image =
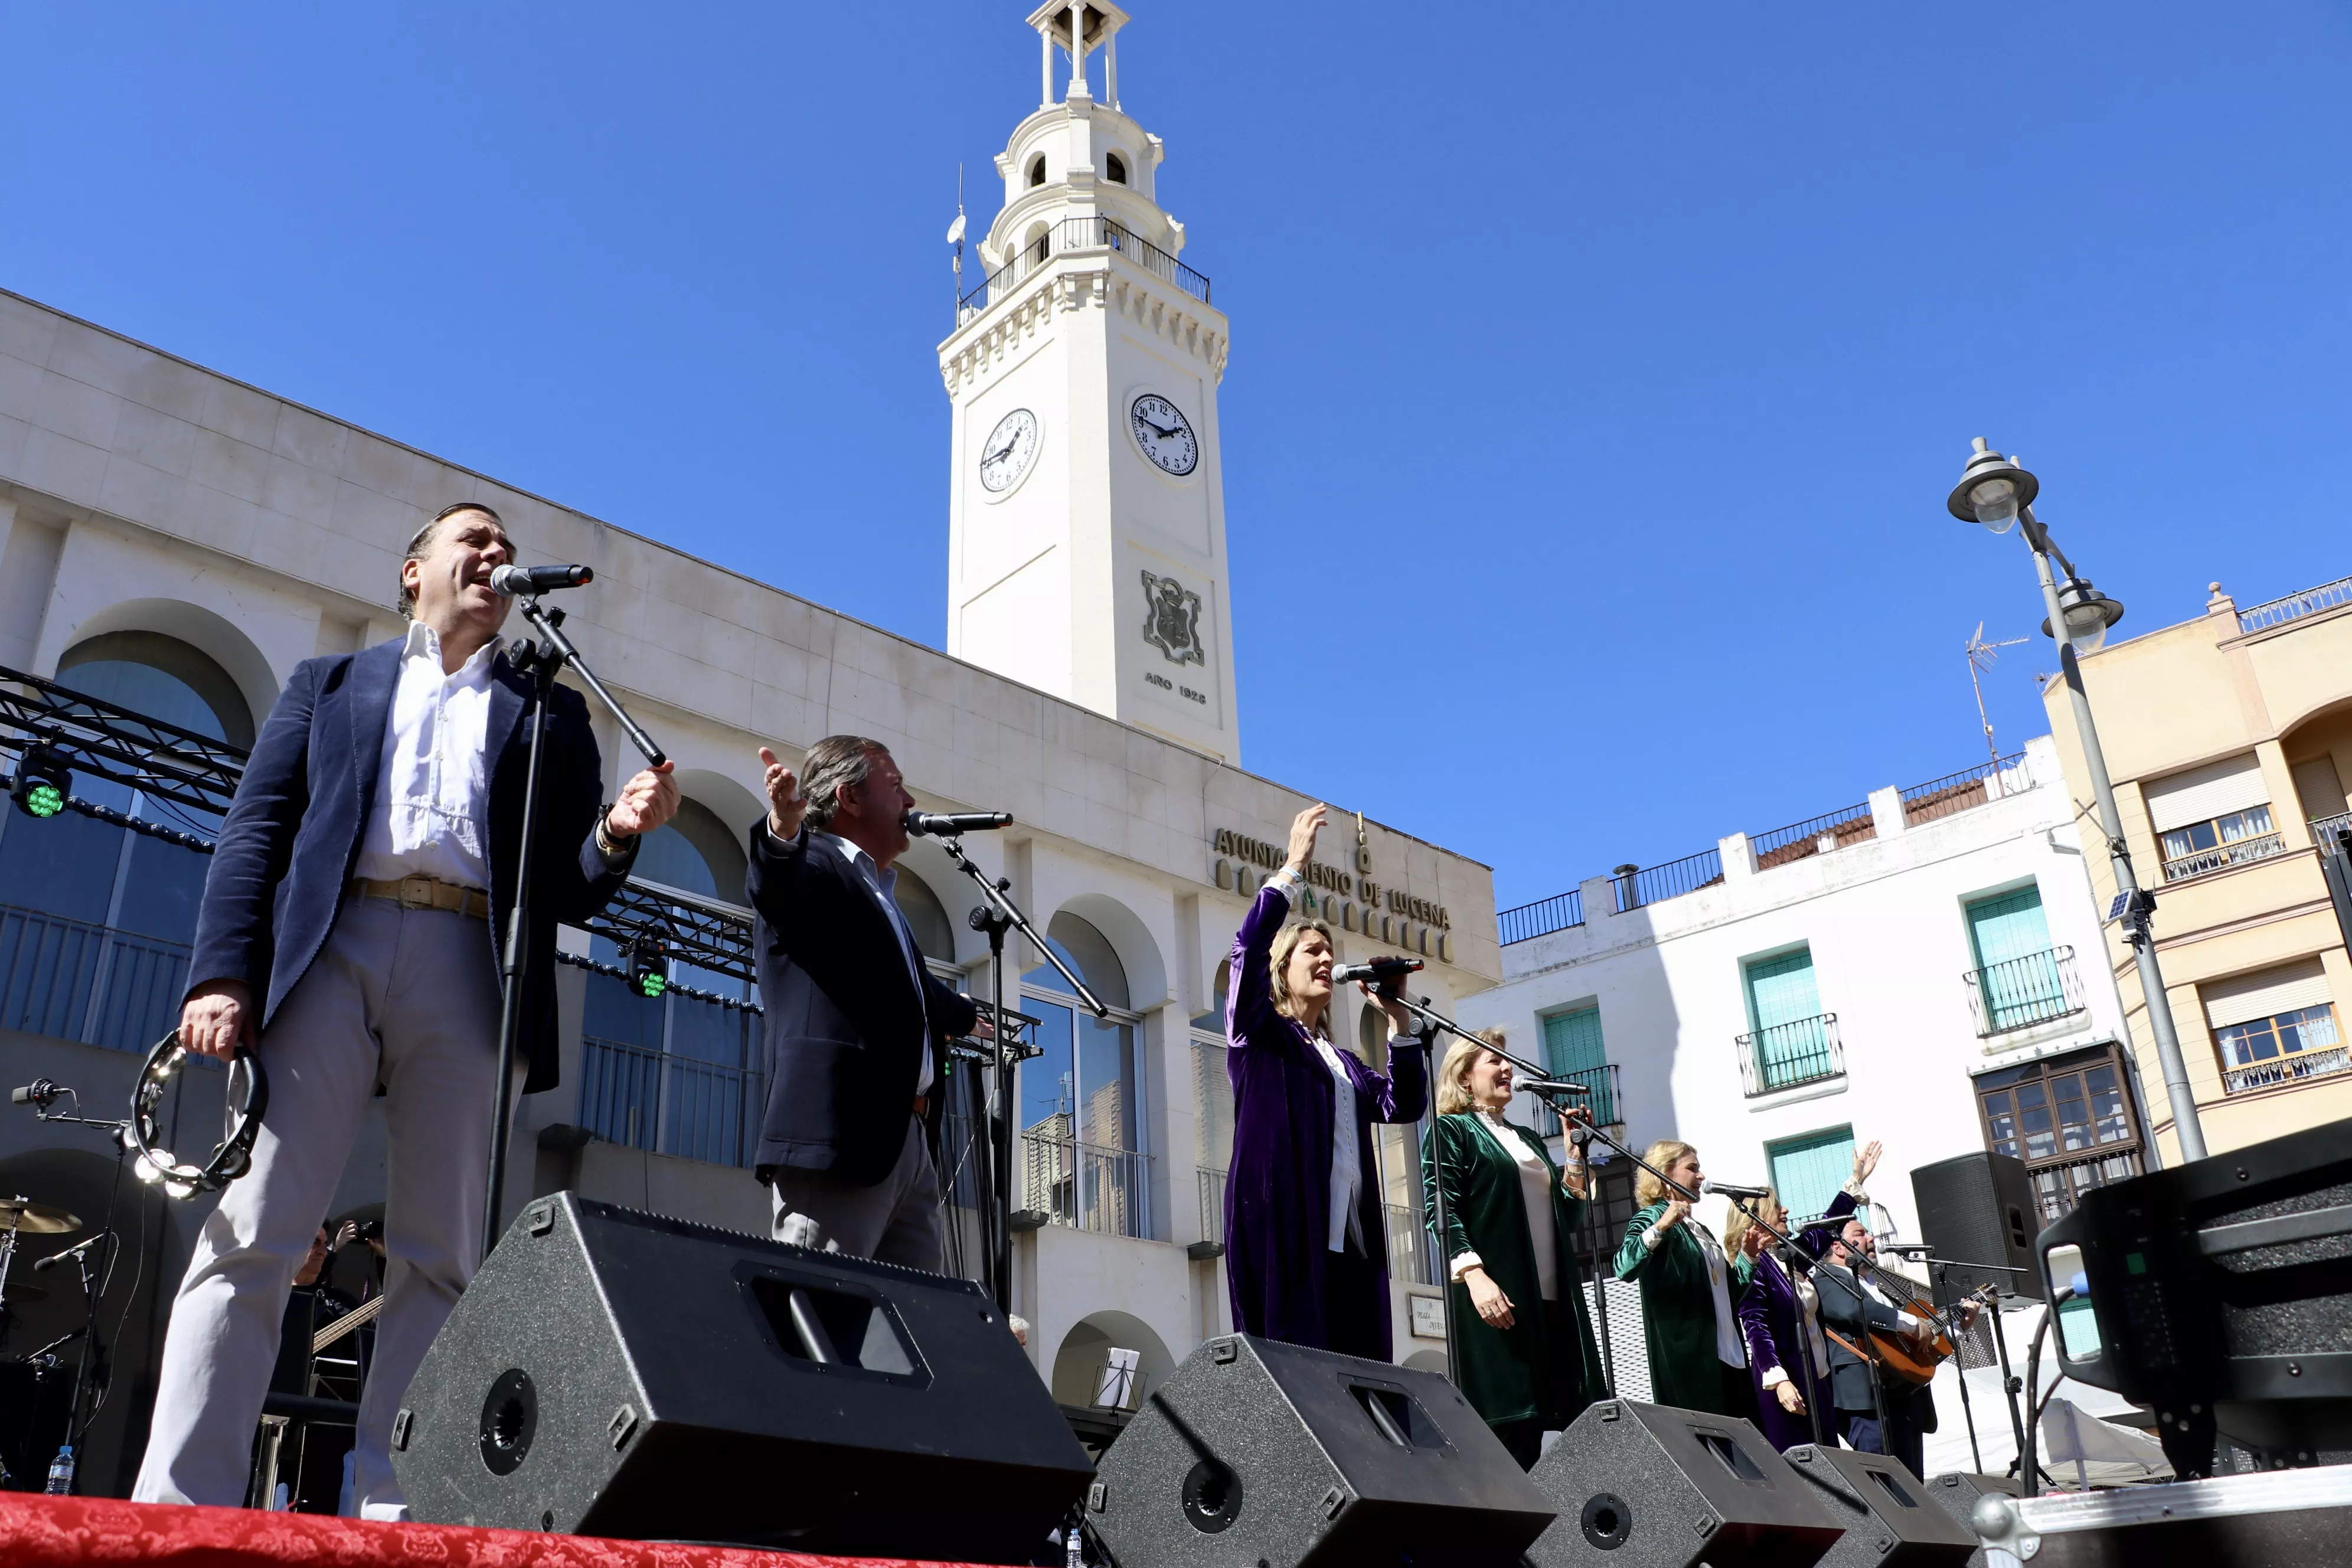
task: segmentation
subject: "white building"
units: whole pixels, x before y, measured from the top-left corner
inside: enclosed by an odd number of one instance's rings
[[[954,408],[950,652],[934,650],[16,296],[0,294],[0,666],[246,746],[298,662],[394,637],[396,567],[408,537],[444,504],[475,499],[498,508],[527,560],[587,563],[596,584],[567,597],[568,632],[677,763],[688,807],[643,849],[639,877],[710,904],[740,900],[744,832],[761,815],[759,745],[793,756],[824,734],[856,731],[886,742],[927,809],[1007,808],[1020,826],[971,845],[1115,1009],[1104,1024],[1076,1009],[1035,954],[1020,954],[1007,995],[1045,1026],[1018,1089],[1029,1218],[1015,1252],[1014,1308],[1034,1323],[1029,1350],[1062,1400],[1085,1405],[1110,1347],[1141,1352],[1139,1397],[1227,1318],[1215,1204],[1231,1128],[1222,1061],[1221,965],[1246,901],[1307,798],[1238,767],[1215,398],[1226,340],[1203,278],[1172,261],[1182,232],[1155,202],[1163,147],[1118,110],[1108,47],[1123,16],[1087,6],[1078,65],[1104,67],[1100,99],[1080,75],[1015,129],[1004,159],[1007,205],[987,244],[998,270],[961,310],[938,357]],[[761,1100],[757,1026],[740,981],[678,966],[669,997],[646,1002],[609,972],[564,969],[562,1087],[523,1101],[507,1208],[556,1187],[764,1235],[768,1195],[743,1165]],[[143,1050],[175,1021],[204,856],[76,813],[45,820],[0,810],[0,1077],[73,1085],[89,1114],[119,1114]],[[1444,1006],[1500,977],[1488,868],[1382,824],[1346,818],[1328,834],[1315,881],[1348,961],[1405,950],[1428,956],[1424,989]],[[161,1317],[203,1209],[145,1191],[124,1200],[118,1223],[138,1261],[106,1300],[117,1377],[83,1469],[94,1489],[123,1489],[138,1458]],[[0,1189],[103,1215],[115,1166],[106,1142],[14,1112],[0,1118]],[[961,917],[977,900],[933,844],[902,861],[901,899],[934,966],[978,996],[989,991],[986,945]],[[1395,1136],[1385,1143],[1398,1266],[1398,1356],[1428,1356],[1404,1300],[1423,1257]],[[335,1215],[382,1202],[385,1155],[378,1116],[347,1170]],[[80,1324],[62,1291],[26,1307],[6,1346],[13,1352]],[[141,816],[210,827],[82,769],[73,793]],[[185,1142],[213,1116],[218,1081],[195,1079],[182,1114]],[[624,739],[600,729],[608,781],[632,765]],[[610,964],[611,942],[572,932],[570,956]],[[1036,16],[1049,73],[1066,9]]]
[[[2050,739],[2040,737],[2016,755],[1765,834],[1734,834],[1684,861],[1584,880],[1576,892],[1501,913],[1505,983],[1463,1002],[1464,1020],[1506,1026],[1520,1051],[1592,1085],[1600,1120],[1619,1122],[1633,1148],[1670,1136],[1696,1145],[1712,1177],[1775,1186],[1800,1218],[1822,1212],[1846,1176],[1855,1142],[1883,1140],[1886,1157],[1871,1186],[1881,1226],[1917,1238],[1909,1171],[1986,1147],[2024,1157],[2050,1217],[2084,1187],[2139,1172],[2145,1140],[2116,988],[2105,963],[2073,807]],[[1631,1172],[1621,1167],[1609,1189],[1612,1215],[1630,1213]]]

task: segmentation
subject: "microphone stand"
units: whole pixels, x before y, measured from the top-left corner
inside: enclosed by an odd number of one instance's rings
[[[89,1426],[106,1394],[101,1387],[87,1416],[81,1410],[95,1361],[104,1349],[99,1334],[98,1299],[120,1251],[114,1223],[129,1142],[129,1122],[82,1116],[77,1092],[67,1086],[47,1085],[47,1094],[39,1092],[47,1080],[40,1080],[23,1102],[33,1106],[37,1121],[103,1129],[117,1147],[117,1169],[110,1184],[106,1214],[100,1228],[89,1239],[53,1257],[74,1256],[85,1306],[82,1351],[77,1362],[64,1442],[51,1468],[53,1480],[62,1479],[61,1491],[71,1493]],[[12,1226],[5,1251],[0,1251],[0,1282],[5,1282],[7,1261],[13,1257],[17,1231]],[[59,1096],[72,1096],[76,1110],[71,1115],[49,1110]],[[76,1335],[69,1332],[35,1354],[46,1353]],[[100,1261],[93,1267],[93,1251]]]
[[[513,900],[500,949],[501,1006],[480,1257],[486,1260],[495,1245],[509,1154],[510,1089],[521,1022],[522,999],[529,969],[527,943],[545,727],[557,675],[567,666],[572,668],[615,718],[633,744],[653,766],[659,767],[667,758],[591,669],[561,627],[564,611],[541,607],[536,592],[517,595],[517,607],[543,639],[517,638],[508,651],[511,662],[532,681],[521,717],[530,727],[524,798],[524,812]]]
[[[936,836],[940,847],[980,889],[988,905],[969,911],[968,924],[989,936],[993,1028],[996,1034],[995,1089],[991,1131],[998,1175],[988,1237],[993,1291],[1001,1314],[1012,1315],[1011,1225],[1014,1165],[1014,1106],[1016,1054],[1003,1036],[1004,947],[1007,930],[1018,930],[1073,988],[1074,993],[1097,1018],[1106,1017],[1108,1011],[1009,897],[1010,879],[992,878],[968,858],[957,835]]]

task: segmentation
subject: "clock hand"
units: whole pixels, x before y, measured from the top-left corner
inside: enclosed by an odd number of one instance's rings
[[[987,466],[1010,454],[1017,442],[1010,442],[1003,448],[983,458],[982,466]]]
[[[1162,428],[1145,419],[1146,425],[1159,437],[1163,439],[1172,439],[1181,433],[1181,427]]]

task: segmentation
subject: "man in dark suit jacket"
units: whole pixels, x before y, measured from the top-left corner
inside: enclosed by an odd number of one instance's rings
[[[389,1426],[410,1377],[471,1275],[481,1248],[499,1018],[499,942],[515,896],[530,733],[521,720],[530,685],[497,644],[509,605],[488,580],[512,554],[502,523],[486,506],[447,508],[415,536],[401,569],[401,601],[412,625],[404,640],[299,664],[264,726],[219,836],[198,919],[180,1037],[188,1048],[224,1058],[249,1045],[268,1071],[271,1100],[247,1174],[231,1185],[204,1227],[173,1306],[146,1455],[133,1494],[138,1500],[238,1505],[289,1286],[332,1196],[367,1104],[382,1083],[391,1149],[385,1301],[356,1432],[353,1498],[371,1518],[405,1514],[388,1461]],[[557,1069],[552,954],[556,924],[583,922],[619,889],[642,835],[669,819],[678,797],[667,770],[640,773],[602,810],[599,753],[581,697],[558,687],[546,723],[520,1041],[528,1091],[554,1087]]]
[[[761,749],[770,815],[751,828],[746,892],[757,916],[754,937],[765,1016],[767,1099],[754,1167],[773,1192],[773,1232],[780,1240],[939,1271],[945,1267],[937,1146],[947,1040],[974,1031],[976,1005],[933,978],[895,900],[895,862],[909,843],[903,816],[915,804],[887,749],[860,736],[820,740],[803,757],[807,791],[769,748]]]
[[[1874,1377],[1872,1366],[1841,1340],[1864,1347],[1864,1326],[1881,1333],[1914,1333],[1922,1321],[1886,1303],[1868,1283],[1868,1267],[1875,1262],[1875,1238],[1861,1219],[1846,1223],[1813,1272],[1821,1321],[1832,1333],[1828,1354],[1841,1436],[1856,1450],[1895,1457],[1917,1475],[1924,1465],[1924,1435],[1937,1428],[1931,1390],[1885,1373]]]

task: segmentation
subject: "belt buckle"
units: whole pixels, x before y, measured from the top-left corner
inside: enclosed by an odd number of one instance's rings
[[[433,879],[420,874],[414,874],[402,879],[398,885],[397,901],[402,909],[410,910],[427,910],[435,908]]]

